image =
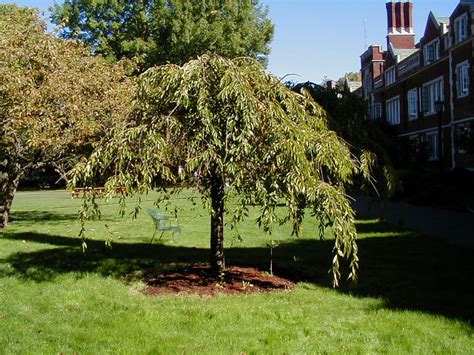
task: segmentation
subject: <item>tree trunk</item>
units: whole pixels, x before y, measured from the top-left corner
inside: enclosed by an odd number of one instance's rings
[[[4,190],[0,192],[0,228],[4,228],[8,226],[9,215],[11,208],[12,202],[17,190],[18,185],[22,174],[20,168],[16,166],[8,172],[7,181],[2,186],[2,190]]]
[[[224,180],[221,174],[218,173],[215,169],[211,176],[211,205],[212,209],[211,216],[211,238],[210,242],[211,254],[211,267],[213,271],[217,276],[221,276],[225,269],[224,246],[224,199],[225,195],[224,188]]]
[[[59,175],[60,176],[58,180],[54,183],[57,184],[62,180],[64,180],[66,185],[67,186],[68,186],[70,181],[69,181],[67,173],[69,170],[67,166],[67,164],[59,164],[54,162],[50,164]]]

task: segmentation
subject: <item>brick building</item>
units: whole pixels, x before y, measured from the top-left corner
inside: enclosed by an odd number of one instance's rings
[[[460,167],[474,169],[474,158],[472,152],[468,147],[474,134],[474,88],[473,84],[474,44],[474,0],[461,0],[449,17],[437,17],[431,12],[428,17],[424,33],[419,42],[415,44],[415,35],[413,25],[413,9],[414,5],[412,0],[394,0],[386,2],[388,31],[386,51],[379,45],[371,45],[361,56],[362,94],[369,105],[371,118],[385,120],[394,127],[400,136],[406,137],[413,143],[425,142],[430,160],[439,160],[441,151],[441,158],[445,167],[454,168]]]

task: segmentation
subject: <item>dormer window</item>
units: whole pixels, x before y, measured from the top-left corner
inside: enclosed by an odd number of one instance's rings
[[[389,68],[391,69],[386,70],[385,75],[385,84],[386,86],[395,83],[396,79],[396,74],[395,67]]]
[[[440,58],[440,52],[439,39],[435,39],[427,44],[424,48],[424,51],[425,65],[428,65],[434,62]]]
[[[460,16],[454,21],[455,39],[455,44],[459,43],[463,41],[467,38],[467,32],[468,28],[467,24],[468,20],[467,13],[464,13],[464,14]]]

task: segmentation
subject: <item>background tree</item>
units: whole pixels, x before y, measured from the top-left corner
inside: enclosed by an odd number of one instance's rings
[[[45,33],[46,26],[35,10],[8,5],[0,5],[0,101],[0,176],[2,176],[0,198],[0,227],[7,226],[10,207],[20,180],[27,171],[46,164],[52,164],[63,173],[75,163],[80,155],[90,153],[91,143],[99,138],[104,127],[110,125],[128,111],[129,104],[128,99],[132,92],[132,85],[126,74],[126,69],[123,64],[113,65],[98,57],[91,57],[88,49],[81,44],[52,37]]]
[[[341,91],[328,88],[309,82],[297,84],[290,84],[291,89],[301,92],[312,98],[328,112],[328,127],[349,143],[352,153],[357,156],[363,167],[361,173],[370,172],[369,175],[362,176],[357,186],[362,187],[365,192],[375,191],[385,198],[392,196],[400,186],[393,164],[394,153],[392,154],[393,146],[398,146],[395,133],[391,134],[380,122],[368,119],[368,110],[366,102],[359,96],[345,90]],[[367,182],[372,183],[367,186]]]
[[[224,214],[228,212],[230,225],[234,226],[248,216],[248,205],[261,205],[257,224],[270,234],[274,224],[292,222],[294,234],[299,234],[302,218],[308,210],[320,223],[320,233],[328,225],[332,226],[335,237],[334,256],[332,269],[335,285],[339,277],[339,262],[342,257],[350,258],[351,277],[354,277],[358,262],[353,210],[344,192],[344,185],[351,183],[351,176],[359,170],[347,146],[327,127],[325,113],[314,101],[288,89],[276,78],[268,74],[258,62],[249,58],[226,59],[215,55],[204,55],[180,67],[171,64],[150,69],[141,76],[132,117],[126,127],[117,127],[101,142],[88,160],[76,168],[74,183],[90,184],[97,174],[113,171],[106,184],[107,190],[112,192],[115,185],[124,186],[127,193],[143,193],[153,188],[153,181],[157,175],[162,182],[179,180],[178,166],[182,167],[184,175],[192,178],[196,171],[201,177],[198,188],[211,216],[211,266],[218,273],[224,271]],[[287,204],[286,217],[276,216],[275,206],[283,201]],[[238,203],[225,204],[230,199]]]
[[[346,86],[346,80],[353,81],[357,81],[361,82],[362,81],[360,72],[348,72],[342,77],[337,80],[336,84],[336,88],[340,91],[344,91]]]
[[[52,10],[52,22],[64,26],[60,34],[65,38],[82,40],[92,47],[94,53],[117,59],[139,57],[145,69],[151,66],[168,62],[182,64],[190,59],[206,52],[216,53],[227,57],[252,56],[264,61],[270,50],[269,45],[273,35],[273,26],[267,15],[267,9],[260,5],[258,0],[140,0],[127,1],[123,0],[104,1],[100,0],[67,0],[62,4],[56,4]]]

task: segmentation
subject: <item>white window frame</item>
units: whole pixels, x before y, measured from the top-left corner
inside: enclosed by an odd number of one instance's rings
[[[455,43],[457,44],[465,40],[468,36],[467,31],[468,33],[468,17],[466,12],[455,19],[454,24]]]
[[[396,82],[396,70],[395,66],[393,66],[385,71],[385,85],[387,86],[392,84]]]
[[[468,96],[470,91],[470,83],[469,70],[470,66],[468,60],[463,61],[465,62],[459,63],[456,67],[456,84],[457,98],[462,98]]]
[[[423,83],[422,94],[422,105],[423,111],[425,116],[436,114],[436,109],[435,105],[436,101],[444,101],[444,79],[442,76],[424,84]],[[428,95],[428,97],[425,96]]]
[[[438,38],[431,41],[424,46],[424,59],[425,65],[428,65],[433,63],[440,59],[440,42]],[[434,56],[430,57],[430,49],[434,50],[433,51],[432,53],[433,55]]]
[[[413,120],[418,118],[418,88],[413,88],[407,92],[407,100],[408,114],[408,118],[409,120]]]
[[[391,125],[396,125],[400,124],[400,96],[398,95],[386,101],[386,116],[387,122]]]
[[[434,131],[426,134],[426,140],[428,151],[429,157],[428,155],[428,160],[433,161],[435,161],[439,159],[438,145],[438,132]]]

